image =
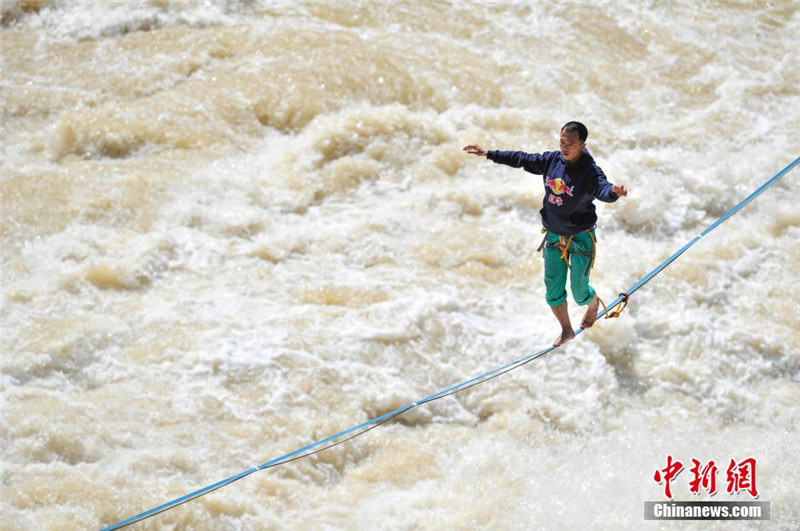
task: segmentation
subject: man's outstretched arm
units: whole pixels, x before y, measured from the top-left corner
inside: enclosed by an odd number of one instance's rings
[[[463,148],[463,152],[464,151],[469,154],[473,154],[482,157],[486,158],[488,154],[488,151],[478,145],[468,145]]]
[[[536,174],[544,174],[546,167],[546,158],[544,154],[536,153],[528,153],[520,151],[488,151],[478,145],[468,145],[462,149],[468,153],[487,158],[495,162],[517,168],[521,167],[528,172]]]
[[[596,181],[595,182],[592,190],[592,194],[595,198],[605,202],[615,202],[620,197],[627,196],[627,190],[625,186],[620,186],[610,183],[601,169],[597,167]]]

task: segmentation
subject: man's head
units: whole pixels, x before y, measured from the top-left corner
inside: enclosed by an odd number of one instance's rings
[[[585,142],[588,136],[588,130],[582,123],[574,121],[570,121],[563,126],[561,130],[560,141],[560,150],[565,160],[571,163],[576,161],[580,156],[582,151],[585,146]]]

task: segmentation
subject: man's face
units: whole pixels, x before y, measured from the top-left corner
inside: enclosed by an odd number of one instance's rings
[[[560,150],[566,161],[571,162],[575,162],[580,156],[581,152],[585,145],[585,143],[581,142],[578,133],[574,132],[569,132],[562,128],[560,139]]]

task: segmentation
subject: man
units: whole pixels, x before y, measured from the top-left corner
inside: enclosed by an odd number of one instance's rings
[[[469,145],[463,148],[464,152],[487,158],[493,162],[523,169],[531,173],[542,175],[545,188],[543,207],[540,212],[546,235],[544,241],[546,300],[561,325],[561,334],[554,342],[554,346],[559,346],[575,337],[568,314],[566,286],[567,271],[570,270],[570,286],[574,300],[580,306],[589,305],[581,322],[581,328],[590,328],[596,320],[599,301],[594,289],[588,283],[596,252],[595,226],[597,219],[593,202],[594,198],[610,203],[627,195],[626,187],[614,185],[608,182],[603,172],[586,149],[587,129],[581,122],[570,121],[562,127],[560,135],[560,151],[529,153],[517,151],[488,151],[477,145]]]

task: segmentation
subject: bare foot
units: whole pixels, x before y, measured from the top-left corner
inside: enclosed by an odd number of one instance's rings
[[[586,313],[585,313],[581,323],[581,328],[587,329],[592,327],[596,319],[599,305],[599,300],[596,294],[589,304]]]
[[[574,332],[570,329],[563,330],[560,336],[554,341],[553,346],[559,346],[569,341],[575,337]]]

